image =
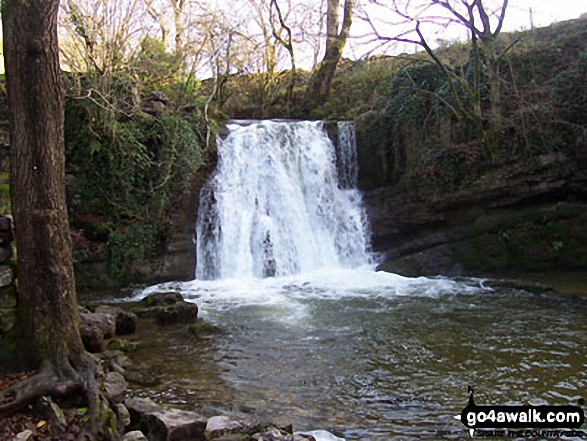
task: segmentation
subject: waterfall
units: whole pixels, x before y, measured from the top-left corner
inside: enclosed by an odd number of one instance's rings
[[[357,187],[358,173],[358,165],[356,147],[356,143],[354,123],[350,121],[341,121],[337,123],[338,133],[338,147],[339,151],[338,160],[338,166],[339,186],[343,189],[353,189]]]
[[[360,192],[355,189],[357,170],[353,125],[346,123],[339,124],[339,157],[321,122],[300,121],[294,122],[267,121],[249,122],[232,121],[228,126],[228,136],[223,140],[218,138],[218,164],[215,172],[201,191],[197,226],[197,259],[196,278],[208,280],[230,278],[284,276],[324,268],[355,268],[369,263],[369,234]]]

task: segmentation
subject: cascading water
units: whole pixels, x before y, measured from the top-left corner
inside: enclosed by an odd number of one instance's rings
[[[323,268],[355,268],[369,263],[369,236],[360,193],[356,188],[357,171],[354,129],[351,123],[339,123],[339,140],[338,171],[335,148],[320,122],[301,121],[295,122],[264,121],[244,123],[235,122],[228,125],[229,135],[218,143],[218,165],[214,175],[201,191],[197,228],[197,261],[196,278],[207,280],[250,277],[285,276]]]
[[[463,425],[454,419],[466,403],[467,384],[482,384],[498,403],[526,402],[529,396],[545,403],[562,404],[574,401],[587,386],[586,364],[587,323],[580,307],[570,307],[563,298],[537,296],[515,290],[494,290],[473,279],[458,281],[441,278],[410,278],[374,270],[370,264],[367,223],[356,186],[357,170],[352,123],[340,123],[337,150],[319,122],[268,122],[230,123],[228,137],[218,142],[219,167],[201,193],[197,233],[197,278],[191,281],[165,283],[142,290],[134,299],[156,292],[174,291],[199,306],[199,316],[215,323],[224,331],[209,342],[205,339],[185,340],[176,328],[169,334],[157,333],[161,343],[154,356],[149,352],[154,336],[149,332],[149,344],[138,346],[149,360],[165,358],[166,379],[150,390],[153,398],[225,409],[253,409],[262,416],[285,415],[298,429],[337,429],[349,441],[374,440],[462,439]],[[312,433],[318,441],[334,439],[321,431]]]

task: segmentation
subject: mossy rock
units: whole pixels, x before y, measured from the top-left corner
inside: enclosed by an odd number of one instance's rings
[[[218,334],[222,332],[221,328],[207,321],[198,318],[197,322],[188,326],[187,330],[190,335],[198,337],[199,336]]]

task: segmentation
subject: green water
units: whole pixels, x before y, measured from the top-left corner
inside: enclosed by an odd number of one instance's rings
[[[467,284],[445,287],[415,282],[401,292],[392,289],[394,281],[372,288],[360,285],[341,291],[340,286],[330,292],[323,285],[299,280],[286,285],[268,287],[259,282],[258,293],[253,293],[255,285],[240,287],[241,291],[252,291],[246,301],[225,286],[173,285],[187,298],[199,303],[203,316],[222,327],[222,334],[197,338],[188,336],[183,327],[162,329],[144,323],[136,338],[144,342],[134,357],[136,369],[151,369],[161,382],[146,394],[158,400],[211,415],[230,412],[244,412],[267,418],[281,416],[293,422],[296,430],[326,429],[349,440],[372,440],[465,439],[468,435],[461,423],[452,418],[467,404],[467,385],[475,387],[477,405],[540,404],[576,404],[579,397],[587,398],[587,335],[586,296],[543,294],[504,288],[494,291],[469,289]]]

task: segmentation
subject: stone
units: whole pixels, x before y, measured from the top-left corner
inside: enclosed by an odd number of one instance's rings
[[[142,419],[143,415],[160,410],[162,407],[149,398],[134,397],[130,397],[125,399],[124,404],[128,411],[130,416],[132,427],[136,426]]]
[[[137,317],[134,313],[126,311],[119,307],[111,306],[99,306],[95,312],[100,313],[106,314],[114,317],[115,323],[115,331],[116,335],[126,335],[134,333],[136,329],[137,321]]]
[[[123,437],[122,435],[121,441],[149,441],[149,439],[140,431],[136,430],[126,433]]]
[[[238,421],[225,416],[214,416],[208,419],[206,430],[206,434],[209,438],[214,439],[224,435],[227,435],[241,433],[247,433],[246,424],[241,421]]]
[[[115,412],[117,416],[118,426],[119,432],[123,432],[124,428],[129,426],[131,422],[130,414],[128,410],[124,404],[120,403],[115,405]]]
[[[252,440],[257,441],[293,441],[294,435],[290,434],[275,427],[268,427],[262,432],[257,433],[252,436]]]
[[[216,334],[218,334],[222,332],[221,328],[207,321],[200,319],[198,319],[196,323],[189,325],[187,329],[187,333],[195,337],[202,336],[210,336]]]
[[[143,415],[141,426],[142,431],[147,434],[150,441],[206,441],[205,431],[207,422],[205,418],[200,415],[193,412],[185,411],[174,409],[163,409]]]
[[[14,279],[14,275],[11,267],[7,265],[1,265],[0,268],[0,287],[3,287],[8,286],[12,284]],[[4,248],[0,248],[0,261],[3,261],[2,256],[2,249]]]
[[[186,323],[194,323],[197,319],[198,311],[198,307],[196,304],[182,301],[173,305],[165,307],[159,310],[156,315],[156,320],[158,324],[163,325]]]
[[[83,344],[86,350],[92,353],[100,353],[106,350],[106,344],[104,340],[104,334],[101,328],[90,323],[86,323],[82,322],[80,325],[80,333]]]
[[[81,313],[80,316],[81,321],[80,326],[97,327],[102,330],[103,335],[106,339],[114,337],[116,334],[116,325],[115,318],[111,315],[100,313]]]
[[[307,437],[310,437],[301,439],[309,439],[313,440],[318,439],[325,441],[345,441],[345,439],[338,437],[331,433],[325,430],[313,430],[315,431],[303,432],[296,432],[296,435]]]
[[[159,306],[172,305],[179,302],[183,302],[183,298],[180,293],[174,292],[158,292],[150,294],[140,301],[150,307],[153,306]]]
[[[11,441],[30,441],[34,439],[34,433],[30,430],[27,429],[19,433],[12,438]]]
[[[104,382],[104,389],[106,398],[110,401],[117,404],[122,402],[125,398],[126,393],[128,386],[127,382],[121,374],[116,372],[110,372],[106,374]]]
[[[124,339],[116,338],[108,341],[107,346],[108,350],[115,350],[124,352],[128,353],[129,352],[133,352],[137,350],[138,344],[137,342],[131,341]]]
[[[214,441],[250,441],[251,437],[249,435],[239,434],[227,434],[229,435],[224,435],[217,438],[213,438]]]

